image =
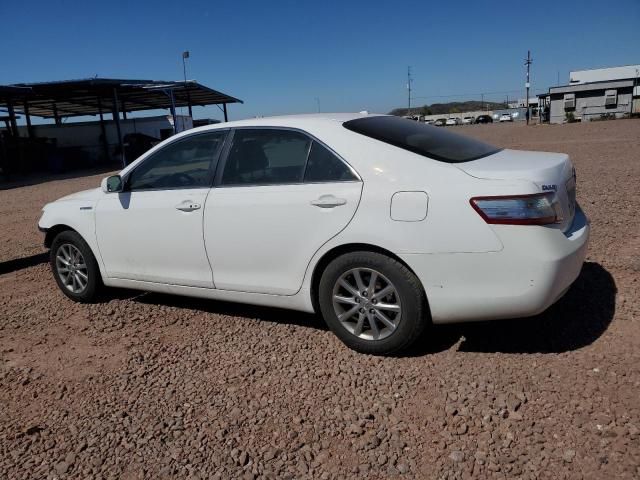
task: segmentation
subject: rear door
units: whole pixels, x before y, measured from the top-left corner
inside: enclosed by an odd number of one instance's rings
[[[226,159],[218,170],[216,185],[207,198],[204,217],[204,232],[206,249],[212,266],[216,289],[284,295],[294,295],[301,286],[307,266],[315,252],[326,242],[345,228],[355,213],[360,199],[362,184],[357,175],[348,165],[327,147],[303,132],[289,129],[265,128],[235,129]]]

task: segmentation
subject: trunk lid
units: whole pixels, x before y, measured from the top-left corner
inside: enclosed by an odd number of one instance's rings
[[[559,153],[523,151],[506,149],[492,155],[476,160],[454,165],[473,177],[485,179],[523,180],[533,182],[541,192],[555,191],[563,213],[563,221],[558,225],[564,232],[570,227],[574,217],[576,204],[575,197],[576,188],[575,177],[575,171],[568,155]]]

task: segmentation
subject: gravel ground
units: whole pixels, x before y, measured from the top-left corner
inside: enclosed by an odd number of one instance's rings
[[[417,349],[400,358],[378,358],[357,354],[344,347],[314,315],[151,294],[113,291],[98,305],[76,305],[58,291],[47,264],[36,223],[43,204],[67,193],[97,185],[101,176],[56,179],[0,192],[0,479],[70,478],[390,478],[500,478],[599,479],[640,477],[640,300],[638,279],[640,270],[640,120],[625,120],[560,126],[486,125],[456,127],[460,131],[505,147],[568,152],[578,171],[578,199],[594,224],[590,252],[581,275],[569,293],[546,313],[531,319],[433,328]]]

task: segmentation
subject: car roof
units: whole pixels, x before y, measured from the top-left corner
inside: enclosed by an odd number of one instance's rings
[[[219,123],[195,128],[187,131],[192,132],[209,130],[223,128],[229,128],[253,126],[294,127],[303,129],[322,126],[341,124],[350,120],[384,115],[380,114],[365,112],[357,113],[325,113],[303,114],[262,117]]]

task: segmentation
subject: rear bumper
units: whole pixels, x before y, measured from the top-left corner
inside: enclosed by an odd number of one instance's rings
[[[502,251],[483,253],[423,254],[400,255],[419,277],[425,289],[434,323],[447,323],[533,316],[547,309],[565,293],[578,276],[586,255],[590,228],[587,218],[578,207],[570,230],[564,233],[557,229],[544,227],[495,225],[494,230],[504,245]]]

